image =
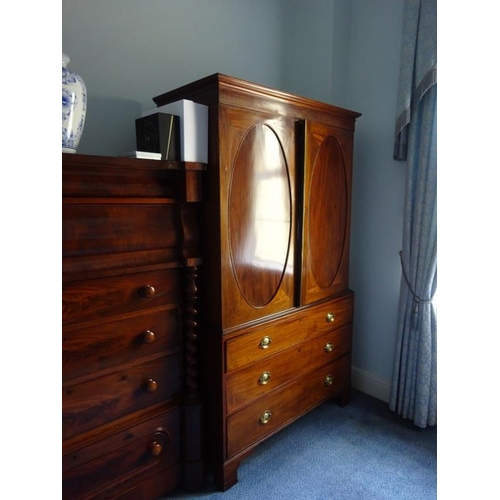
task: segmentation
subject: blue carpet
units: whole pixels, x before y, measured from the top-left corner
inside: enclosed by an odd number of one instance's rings
[[[420,429],[390,412],[387,404],[364,394],[353,390],[350,404],[343,409],[331,402],[325,403],[260,445],[239,467],[237,484],[225,492],[219,492],[208,477],[205,489],[196,493],[188,493],[179,489],[163,498],[191,499],[260,500],[429,500],[437,498],[437,428]]]

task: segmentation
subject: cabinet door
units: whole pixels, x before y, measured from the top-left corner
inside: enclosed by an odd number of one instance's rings
[[[348,287],[350,215],[351,195],[352,150],[352,131],[313,122],[306,122],[305,143],[305,157],[302,250],[301,305],[305,305],[340,292]]]
[[[293,274],[295,219],[295,120],[260,112],[222,106],[219,109],[220,214],[221,234],[221,286],[222,328],[231,327],[293,307],[294,278]]]

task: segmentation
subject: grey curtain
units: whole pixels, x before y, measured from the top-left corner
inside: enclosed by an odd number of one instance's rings
[[[436,44],[436,0],[405,0],[397,116],[395,130],[394,158],[406,162],[406,185],[403,230],[403,247],[400,255],[402,272],[396,346],[389,406],[394,411],[421,427],[437,424],[437,320],[435,307],[432,301],[437,285],[437,67]]]
[[[412,115],[418,107],[424,94],[437,82],[437,0],[405,0],[403,19],[399,82],[398,87],[397,108],[394,153],[394,160],[407,160],[409,127]]]

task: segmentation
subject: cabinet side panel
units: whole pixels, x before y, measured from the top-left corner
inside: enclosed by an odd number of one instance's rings
[[[220,183],[219,158],[219,108],[217,104],[209,105],[209,136],[208,149],[209,163],[204,176],[203,189],[203,204],[201,210],[200,244],[202,249],[203,265],[199,272],[199,282],[200,296],[204,298],[200,302],[200,312],[206,326],[221,326],[221,237],[220,192],[219,187]]]

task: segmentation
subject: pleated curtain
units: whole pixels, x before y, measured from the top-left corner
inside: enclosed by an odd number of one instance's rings
[[[402,44],[395,133],[394,160],[405,162],[406,178],[402,251],[400,252],[401,278],[396,345],[389,405],[392,410],[422,428],[437,424],[437,312],[433,300],[437,287],[437,23],[436,0],[405,0],[403,19]]]

